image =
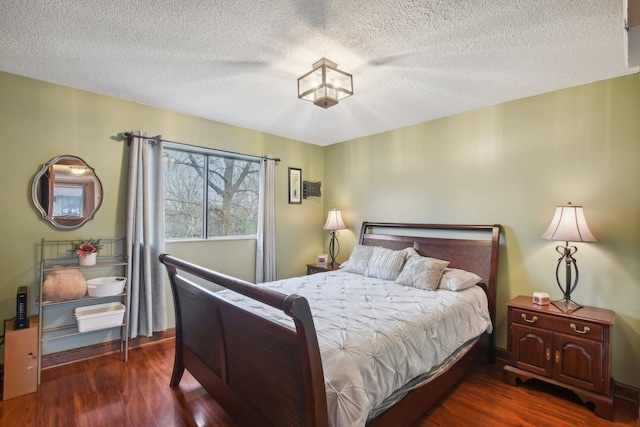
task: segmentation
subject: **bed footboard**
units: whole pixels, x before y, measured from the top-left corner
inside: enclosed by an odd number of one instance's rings
[[[176,349],[174,366],[170,384],[172,388],[177,387],[186,368],[239,425],[264,426],[268,425],[289,426],[328,426],[326,398],[322,368],[315,329],[307,300],[299,295],[286,295],[211,271],[163,253],[159,259],[167,268],[174,300],[176,317]],[[296,328],[288,327],[239,308],[186,278],[178,271],[187,273],[244,295],[281,310],[293,319]]]

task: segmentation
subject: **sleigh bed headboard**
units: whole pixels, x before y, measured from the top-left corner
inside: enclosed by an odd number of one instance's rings
[[[491,225],[419,224],[372,222],[363,222],[360,233],[359,243],[364,245],[381,246],[396,250],[413,247],[420,255],[450,261],[449,267],[463,269],[477,274],[483,279],[488,298],[492,323],[495,324],[497,289],[498,255],[501,226],[497,224]],[[425,233],[421,236],[414,235],[421,231]],[[410,231],[412,235],[402,233]]]

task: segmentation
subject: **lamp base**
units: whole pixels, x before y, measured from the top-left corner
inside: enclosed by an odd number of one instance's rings
[[[568,298],[569,297],[562,299],[550,302],[557,308],[564,313],[572,313],[584,307]]]
[[[563,293],[563,298],[560,300],[552,301],[551,304],[552,304],[561,311],[565,313],[572,313],[583,307],[571,300],[571,294],[577,285],[579,274],[576,262],[572,255],[577,252],[577,247],[573,246],[569,246],[568,240],[564,246],[557,246],[556,251],[562,256],[558,259],[558,263],[556,269],[556,279],[558,286]],[[561,265],[564,260],[565,264],[565,271],[566,279],[565,288],[562,287],[559,274]],[[572,269],[575,269],[575,278],[572,282]]]

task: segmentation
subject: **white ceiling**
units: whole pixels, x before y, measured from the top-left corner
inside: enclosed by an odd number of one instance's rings
[[[1,0],[0,5],[0,67],[2,71],[189,114],[319,145],[327,145],[511,100],[637,72],[625,66],[624,0],[205,0]],[[297,98],[297,81],[321,56],[336,62],[340,69],[353,74],[354,95],[327,110]],[[165,133],[165,129],[144,129],[152,133]]]

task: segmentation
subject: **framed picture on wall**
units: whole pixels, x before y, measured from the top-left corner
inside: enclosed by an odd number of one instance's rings
[[[288,198],[289,200],[289,204],[302,204],[302,184],[301,169],[297,168],[290,168],[288,169],[289,173],[289,194]]]

